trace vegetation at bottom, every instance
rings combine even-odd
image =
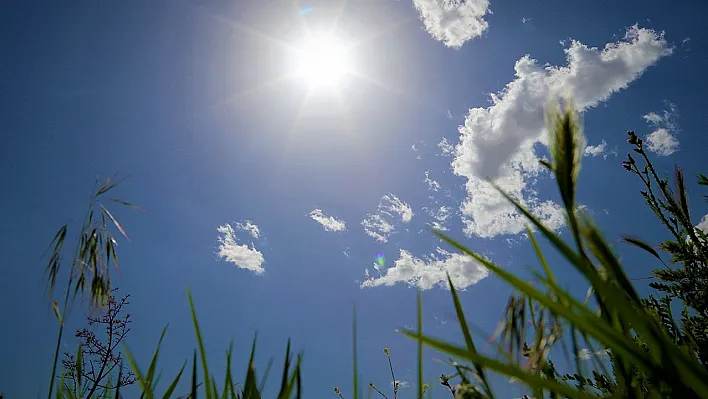
[[[678,166],[670,179],[658,173],[640,139],[633,131],[627,133],[631,151],[621,166],[642,183],[641,197],[667,232],[667,240],[651,244],[640,237],[625,236],[623,242],[654,258],[657,266],[650,276],[652,293],[645,297],[640,296],[607,239],[577,203],[576,192],[585,141],[578,119],[570,103],[549,107],[547,114],[551,160],[542,162],[554,176],[565,213],[570,239],[564,240],[515,199],[496,187],[528,220],[527,236],[535,251],[539,265],[532,281],[526,281],[440,232],[432,233],[459,252],[470,256],[515,290],[502,314],[500,327],[493,336],[497,355],[489,356],[478,352],[457,291],[448,276],[451,298],[463,342],[446,342],[423,333],[421,292],[417,295],[418,328],[401,332],[417,344],[417,381],[412,398],[420,399],[433,393],[423,379],[422,349],[426,346],[449,356],[450,374],[441,376],[439,382],[453,398],[497,398],[489,376],[493,374],[503,375],[525,386],[531,398],[708,398],[708,235],[696,227],[689,207],[686,178]],[[84,221],[79,227],[74,242],[69,239],[69,225],[60,227],[49,246],[46,276],[51,296],[60,276],[65,276],[63,296],[52,302],[58,328],[47,398],[121,398],[125,386],[137,383],[142,399],[163,398],[251,399],[260,398],[271,368],[259,380],[254,365],[257,340],[254,336],[250,357],[240,380],[232,368],[232,345],[226,352],[226,368],[217,373],[210,370],[194,302],[188,290],[187,297],[196,339],[196,350],[158,392],[160,347],[166,332],[165,326],[147,368],[138,364],[123,340],[130,330],[130,314],[122,315],[130,297],[115,298],[110,276],[111,267],[118,267],[117,237],[129,237],[108,206],[140,208],[111,195],[123,179],[110,178],[94,188]],[[352,323],[352,392],[344,392],[335,386],[333,394],[341,399],[357,399],[364,395],[396,399],[401,395],[390,351],[384,348],[391,375],[391,388],[382,389],[370,383],[367,390],[360,387],[357,359],[357,321],[355,308]],[[563,264],[553,267],[572,267],[585,279],[589,287],[586,297],[578,298],[559,285],[538,243],[541,237],[565,258]],[[304,382],[301,377],[302,354],[293,355],[288,341],[278,383],[277,399],[301,398]],[[81,343],[74,354],[65,353],[63,360],[59,361],[64,321],[79,297],[87,305],[88,327],[75,332]],[[565,356],[564,372],[558,369],[549,355],[556,345]],[[708,177],[699,174],[698,185],[708,186]],[[188,392],[178,392],[178,387],[189,386]]]

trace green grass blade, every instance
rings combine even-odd
[[[423,399],[424,390],[423,387],[423,343],[420,339],[417,342],[417,388],[418,392],[417,399]],[[423,332],[422,299],[422,293],[419,286],[417,292],[417,337],[422,337]]]
[[[134,374],[136,378],[143,393],[147,399],[153,399],[153,393],[149,384],[140,370],[140,369],[131,352],[128,347],[124,347],[124,352]]]
[[[465,349],[430,337],[420,335],[411,331],[402,331],[403,334],[415,340],[432,348],[458,358],[466,360],[472,363],[479,363],[483,367],[497,372],[506,376],[514,377],[530,386],[542,388],[574,399],[596,399],[597,397],[586,392],[579,391],[573,387],[527,372],[515,364],[509,364],[475,353],[471,353]]]
[[[206,357],[206,353],[203,342],[192,297],[190,290],[188,288],[187,292],[193,323],[195,330],[202,365],[204,374],[204,383],[206,395],[207,399],[212,399],[211,384],[209,383],[211,379],[209,371]]]
[[[226,367],[224,387],[221,397],[221,399],[226,399],[229,392],[229,386],[232,385],[233,378],[232,377],[231,365],[232,361],[233,343],[233,338],[230,343],[229,348],[226,355]]]
[[[118,378],[117,380],[118,382],[116,386],[116,390],[115,392],[114,399],[121,399],[120,391],[122,378],[123,368],[123,363],[122,360],[119,366]]]
[[[280,393],[284,392],[288,384],[288,375],[290,367],[290,347],[291,343],[289,339],[286,348],[285,358],[284,363],[282,375]]]
[[[260,394],[258,390],[257,382],[255,374],[255,365],[254,361],[255,357],[255,352],[257,341],[257,333],[253,340],[251,352],[248,364],[246,377],[244,383],[244,397],[251,399],[260,399]]]
[[[446,273],[450,290],[451,292],[459,324],[461,329],[467,346],[467,350],[473,353],[477,353],[477,351],[468,326],[457,292],[451,279],[448,272]],[[474,363],[475,369],[484,387],[488,398],[493,399],[494,396],[483,368],[478,363]]]
[[[168,388],[163,396],[163,399],[170,399],[178,384],[180,380],[186,366],[186,361],[185,361],[179,372]]]
[[[586,332],[606,347],[618,350],[629,356],[636,362],[646,364],[649,360],[648,355],[634,344],[634,341],[622,335],[617,335],[615,330],[608,326],[592,312],[585,308],[577,309],[577,313],[568,307],[507,271],[441,233],[436,233],[440,238],[459,250],[469,255],[520,292],[533,299],[556,314],[563,317],[580,330]]]
[[[153,387],[153,380],[156,369],[157,362],[159,355],[160,347],[165,335],[168,328],[169,324],[164,327],[162,331],[152,358],[147,372],[145,378],[149,385]]]
[[[191,392],[189,398],[190,399],[197,399],[197,387],[198,389],[197,380],[197,354],[196,350],[194,350],[193,355],[193,368],[192,375]]]
[[[81,392],[82,383],[83,375],[83,349],[80,343],[77,350],[75,368],[75,380],[74,389],[76,396],[80,396]]]
[[[264,375],[259,386],[259,391],[261,392],[265,389],[265,385],[268,379],[269,375],[270,372],[274,362],[274,360],[271,356],[271,358],[266,366],[264,373]]]

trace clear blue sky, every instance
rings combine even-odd
[[[534,166],[545,153],[541,108],[552,93],[572,94],[582,112],[589,147],[581,175],[579,198],[612,240],[631,232],[653,241],[661,240],[661,229],[641,205],[637,182],[621,168],[626,129],[634,129],[652,145],[659,168],[667,171],[679,162],[691,178],[702,169],[708,142],[705,22],[708,6],[697,2],[644,1],[640,5],[611,1],[470,1],[443,9],[436,0],[218,1],[174,1],[83,2],[72,6],[29,0],[5,5],[0,16],[0,182],[2,186],[0,294],[0,389],[8,398],[37,396],[46,389],[57,325],[44,292],[42,251],[59,225],[81,218],[94,179],[120,173],[133,175],[120,189],[120,197],[145,207],[146,211],[115,210],[132,239],[120,241],[121,270],[115,284],[132,296],[133,329],[127,343],[142,362],[147,363],[163,325],[170,324],[161,361],[165,377],[173,375],[196,347],[185,292],[191,286],[214,370],[220,370],[230,338],[235,340],[236,366],[242,372],[253,333],[259,331],[258,366],[262,370],[271,355],[280,363],[287,338],[304,354],[305,398],[328,398],[336,384],[349,394],[351,386],[351,308],[355,302],[359,310],[361,379],[387,387],[387,364],[381,348],[390,347],[399,380],[411,382],[401,395],[414,397],[415,345],[394,330],[415,324],[415,285],[423,287],[426,332],[445,338],[458,339],[448,290],[438,284],[447,269],[456,276],[469,321],[491,333],[511,291],[476,265],[450,253],[424,229],[434,224],[511,270],[522,274],[535,265],[527,240],[518,234],[524,224],[480,182],[480,176],[494,175],[561,232],[553,181]],[[307,33],[327,31],[342,43],[348,69],[333,86],[314,79],[295,74]],[[655,264],[630,249],[618,245],[631,277],[644,277]],[[563,284],[583,292],[585,287],[554,254],[548,253]],[[448,368],[432,360],[440,355],[427,351],[425,378],[432,382]],[[500,377],[494,382],[500,397],[521,397],[520,388]],[[694,184],[690,193],[697,225],[708,210]],[[69,331],[82,326],[82,310],[76,306],[68,326]],[[77,342],[67,333],[66,348],[73,353]],[[384,266],[373,268],[378,252],[385,256]]]

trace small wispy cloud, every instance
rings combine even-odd
[[[433,220],[428,224],[434,229],[442,231],[447,231],[449,230],[445,224],[450,215],[451,208],[446,206],[440,206],[439,208],[430,210],[429,214]]]
[[[326,231],[331,231],[340,232],[346,230],[346,225],[344,221],[335,218],[330,216],[324,216],[322,209],[315,209],[310,213],[310,217],[314,220],[321,224]]]
[[[391,381],[391,386],[394,387],[395,387],[395,383],[397,383],[399,389],[404,389],[410,387],[410,383],[406,381],[398,380],[396,380],[394,384],[394,381]]]
[[[263,254],[252,245],[250,248],[247,244],[238,244],[236,231],[241,230],[248,231],[253,238],[258,238],[260,233],[257,226],[249,221],[242,222],[237,222],[233,226],[227,223],[218,227],[217,230],[219,234],[218,239],[219,245],[217,249],[217,253],[218,257],[227,262],[234,264],[236,267],[252,271],[258,274],[262,274],[265,270],[263,266],[264,260]]]
[[[428,186],[429,190],[434,191],[436,192],[440,190],[441,186],[438,182],[430,178],[430,175],[429,170],[425,170],[425,177],[424,181]]]
[[[452,144],[446,138],[442,137],[444,138],[438,144],[439,149],[440,148],[441,152],[436,155],[448,156],[452,156],[454,153],[454,148]]]
[[[654,130],[646,136],[645,140],[647,144],[647,148],[658,155],[663,156],[670,155],[679,150],[679,142],[675,135],[679,131],[678,122],[678,114],[676,107],[673,103],[667,102],[668,108],[659,113],[651,112],[642,117],[650,126]]]
[[[584,154],[585,156],[589,156],[596,157],[604,154],[606,150],[607,146],[606,140],[602,140],[600,144],[594,146],[590,145],[586,146],[585,149]]]
[[[583,348],[578,351],[577,356],[582,360],[589,360],[595,357],[608,356],[607,351],[602,349],[595,352],[591,352],[588,348]]]
[[[393,265],[387,269],[385,274],[378,277],[369,277],[361,284],[361,288],[383,286],[390,286],[400,283],[416,286],[423,290],[431,289],[437,286],[448,288],[447,279],[447,273],[457,289],[464,289],[475,284],[488,276],[488,270],[469,256],[457,253],[451,253],[437,247],[437,254],[432,254],[424,259],[416,257],[404,249],[400,249],[400,255]]]
[[[395,231],[395,224],[398,220],[404,223],[409,223],[414,215],[411,206],[393,194],[386,194],[381,199],[375,213],[367,215],[361,224],[364,228],[365,233],[379,242],[384,243],[388,241],[388,237]]]
[[[258,239],[260,236],[260,231],[257,225],[255,225],[252,221],[248,220],[246,220],[242,222],[236,222],[235,225],[238,230],[245,231],[249,233],[253,238]]]

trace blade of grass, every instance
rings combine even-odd
[[[197,399],[197,387],[198,389],[197,380],[197,352],[195,349],[193,352],[193,368],[192,372],[191,391],[189,398],[190,399]]]
[[[535,300],[555,313],[562,316],[572,324],[576,325],[580,330],[585,331],[599,342],[610,348],[623,352],[625,356],[630,356],[635,362],[645,364],[650,362],[646,353],[635,345],[634,341],[622,335],[617,335],[615,330],[605,324],[592,312],[585,308],[577,309],[578,313],[574,312],[566,306],[505,270],[441,233],[436,233],[437,236],[454,247],[470,256],[508,283],[514,288]]]
[[[596,399],[597,397],[586,392],[581,392],[570,386],[525,371],[521,368],[515,365],[506,363],[475,353],[471,353],[465,349],[427,336],[423,336],[411,331],[405,330],[401,333],[430,347],[458,358],[466,360],[472,363],[479,363],[484,367],[502,374],[506,376],[514,377],[522,381],[531,386],[544,388],[570,398],[579,399]]]
[[[195,330],[202,365],[204,373],[204,383],[206,394],[207,399],[212,399],[211,385],[209,382],[211,378],[209,371],[206,357],[206,353],[203,342],[192,297],[190,290],[188,288],[187,292],[193,323]]]
[[[473,353],[477,353],[477,351],[470,332],[457,292],[451,279],[449,273],[446,273],[456,312],[459,324],[461,329],[467,346],[467,350]],[[494,395],[492,391],[483,368],[478,363],[474,363],[475,370],[483,385],[488,398],[493,399]]]
[[[166,324],[162,331],[152,358],[147,372],[145,378],[147,382],[150,386],[153,386],[153,379],[156,369],[157,362],[159,355],[160,347],[165,335],[168,328],[169,324]]]
[[[254,362],[255,356],[255,352],[257,340],[257,333],[253,340],[251,352],[248,364],[246,377],[244,383],[244,397],[251,399],[256,399],[260,398],[260,394],[258,391],[257,383],[255,373],[255,366]]]
[[[121,399],[120,391],[122,378],[123,368],[123,363],[122,360],[119,366],[118,378],[117,380],[118,382],[116,386],[116,390],[115,392],[114,399]]]
[[[124,352],[134,374],[136,378],[143,393],[147,399],[153,399],[153,393],[149,384],[140,370],[140,369],[131,352],[128,347],[124,347]]]
[[[233,344],[233,338],[230,343],[229,348],[226,355],[226,367],[224,387],[221,397],[221,399],[226,399],[229,391],[229,387],[232,386],[233,382],[231,367],[232,360]]]
[[[417,342],[417,386],[418,392],[417,399],[423,399],[424,389],[423,384],[423,343],[420,339]],[[420,287],[418,287],[417,292],[417,336],[422,338],[423,331],[422,308],[422,293]]]
[[[175,378],[169,386],[164,395],[163,394],[163,399],[170,399],[174,391],[175,391],[176,387],[180,380],[186,366],[187,363],[186,360]]]

